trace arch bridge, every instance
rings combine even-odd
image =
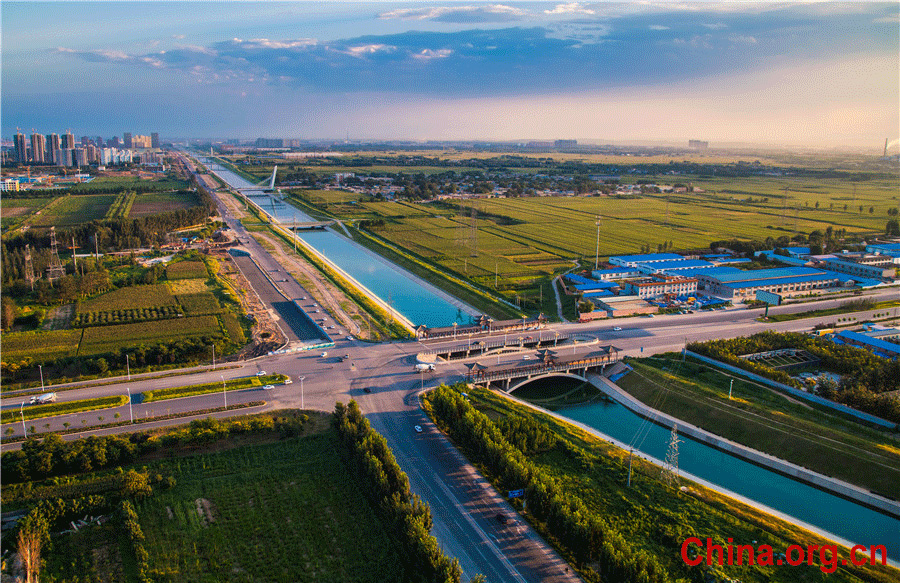
[[[569,355],[564,357],[551,350],[542,350],[538,362],[524,365],[489,367],[476,362],[468,365],[469,370],[466,375],[466,382],[488,386],[495,382],[500,383],[505,392],[511,392],[530,381],[540,378],[555,376],[569,377],[587,381],[586,374],[592,370],[602,370],[608,365],[618,362],[620,349],[610,344],[582,355]]]

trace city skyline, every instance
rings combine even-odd
[[[504,3],[228,3],[11,3],[3,7],[3,136],[38,128],[71,128],[75,134],[120,134],[127,128],[153,127],[166,138],[208,137],[249,139],[265,136],[306,139],[517,140],[573,138],[583,141],[676,143],[698,138],[709,142],[881,149],[885,138],[897,139],[900,76],[898,72],[898,9],[896,3],[751,4],[702,2],[689,4]]]

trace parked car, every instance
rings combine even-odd
[[[262,370],[258,371],[255,375],[259,377],[264,376],[267,374],[266,371]]]

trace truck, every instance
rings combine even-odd
[[[415,372],[426,372],[435,370],[435,365],[433,364],[421,363],[423,364],[415,364]]]
[[[46,404],[56,402],[57,398],[56,393],[47,393],[42,395],[32,396],[30,402],[32,404]]]

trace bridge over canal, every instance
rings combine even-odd
[[[487,386],[494,382],[501,383],[504,391],[512,392],[531,381],[540,378],[556,376],[575,378],[588,382],[586,376],[589,370],[603,371],[606,366],[620,361],[619,353],[621,349],[611,345],[606,345],[583,355],[561,355],[555,351],[548,349],[541,350],[537,362],[530,362],[513,366],[505,365],[490,367],[477,362],[467,364],[468,370],[465,379],[468,383]]]

